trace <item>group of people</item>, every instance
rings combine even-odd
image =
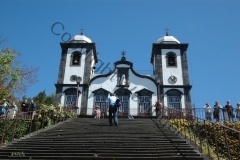
[[[121,108],[121,103],[119,99],[112,93],[110,93],[110,97],[107,100],[107,110],[109,113],[108,120],[109,118],[109,125],[112,126],[112,124],[113,126],[112,119],[114,119],[114,125],[117,126],[118,126],[118,112],[120,112]],[[159,118],[161,115],[161,111],[163,106],[161,102],[160,103],[160,99],[159,102],[158,100],[154,106],[156,111],[156,118]],[[100,118],[101,116],[101,111],[99,106],[96,106],[94,112],[94,118]],[[130,114],[129,113],[128,118],[129,120],[133,120],[135,118]]]
[[[27,98],[26,100],[25,98],[21,104],[21,115],[23,119],[25,119],[29,117],[29,115],[31,119],[34,119],[35,113],[36,115],[36,111],[37,109],[36,104],[32,98],[28,104]]]
[[[5,117],[6,115],[9,119],[13,119],[18,111],[18,108],[14,101],[13,101],[11,105],[6,99],[3,99],[3,102],[0,106],[0,117]]]
[[[220,115],[221,109],[223,112],[223,117],[224,121],[228,121],[233,122],[235,117],[240,121],[240,103],[237,103],[237,106],[235,110],[234,110],[233,106],[231,105],[229,99],[224,107],[223,107],[220,105],[218,101],[216,101],[213,108],[213,111],[211,107],[207,102],[205,106],[204,105],[205,112],[205,116],[206,120],[207,120],[211,121],[212,119],[212,114],[213,116],[213,117],[216,121],[217,122],[221,121],[220,120]],[[235,111],[235,114],[234,112]]]
[[[121,99],[119,99],[112,93],[110,93],[110,97],[107,98],[107,110],[109,114],[108,118],[109,122],[109,126],[113,126],[113,124],[116,126],[118,126],[119,125],[118,120],[118,112],[121,112],[121,108],[122,104],[120,100]],[[95,118],[100,118],[101,114],[101,111],[99,106],[96,106],[95,109]],[[135,118],[130,114],[129,113],[128,118],[129,120],[133,120]],[[104,115],[105,114],[101,115],[104,116]],[[113,122],[112,121],[113,118]]]
[[[235,116],[240,122],[240,103],[237,103],[237,106],[235,110],[228,100],[225,106],[223,107],[220,105],[218,101],[216,101],[212,109],[208,103],[204,106],[205,112],[205,116],[206,120],[212,121],[212,116],[218,123],[220,120],[220,115],[221,109],[223,112],[223,117],[224,121],[232,121],[233,123]],[[112,126],[112,119],[114,119],[114,125],[117,126],[118,126],[118,112],[120,108],[120,107],[116,105],[117,96],[116,98],[112,92],[107,100],[107,109],[109,113],[108,119],[109,117],[109,125]],[[154,104],[156,114],[156,118],[160,118],[163,106],[163,105],[160,100]],[[95,118],[100,118],[101,116],[101,111],[99,106],[96,106],[95,109]],[[128,119],[134,119],[134,118],[131,114],[130,116],[129,114]]]
[[[13,101],[11,105],[6,99],[3,99],[3,103],[0,106],[0,116],[3,117],[7,116],[7,118],[12,119],[15,117],[18,111],[18,108],[15,102]],[[28,104],[27,98],[26,100],[25,98],[21,104],[21,117],[25,119],[29,117],[29,115],[31,119],[33,119],[37,109],[36,104],[32,98]]]

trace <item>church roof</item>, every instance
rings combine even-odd
[[[80,35],[76,35],[69,41],[72,42],[76,41],[76,43],[92,43],[91,39],[90,39],[81,33]]]
[[[156,43],[172,44],[180,44],[180,43],[175,37],[167,35],[169,34],[167,33],[166,32],[166,36],[159,38]]]

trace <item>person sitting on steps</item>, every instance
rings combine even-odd
[[[101,111],[99,106],[96,106],[95,109],[95,117],[93,118],[97,118],[100,119],[101,115]]]
[[[128,119],[133,120],[135,118],[130,114],[129,113]]]

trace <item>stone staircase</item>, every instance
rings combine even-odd
[[[113,160],[128,159],[151,159],[174,160],[203,160],[204,158],[183,139],[178,136],[167,128],[158,123],[155,119],[138,119],[130,120],[122,118],[119,119],[119,126],[109,126],[107,118],[103,119],[83,118],[73,118],[45,130],[34,133],[0,148],[0,159],[77,159],[109,159]]]

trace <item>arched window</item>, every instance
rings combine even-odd
[[[182,108],[181,107],[181,97],[182,93],[178,90],[172,89],[173,90],[169,90],[167,93],[168,101],[168,107],[178,109]]]
[[[175,53],[171,52],[170,52],[168,53],[167,53],[166,57],[167,63],[167,67],[177,67],[177,58],[176,60],[177,57]]]
[[[77,106],[76,105],[76,98],[79,98],[75,95],[77,94],[77,89],[75,88],[69,88],[64,91],[65,95],[65,102],[64,106],[69,108]],[[79,96],[81,92],[79,90],[78,92],[78,96]]]
[[[73,52],[71,56],[71,65],[76,66],[80,66],[81,58],[81,52],[77,51],[75,52]]]
[[[141,115],[148,115],[150,114],[152,109],[151,106],[152,100],[152,96],[153,92],[149,90],[144,88],[144,89],[141,90],[137,92],[139,113]]]

